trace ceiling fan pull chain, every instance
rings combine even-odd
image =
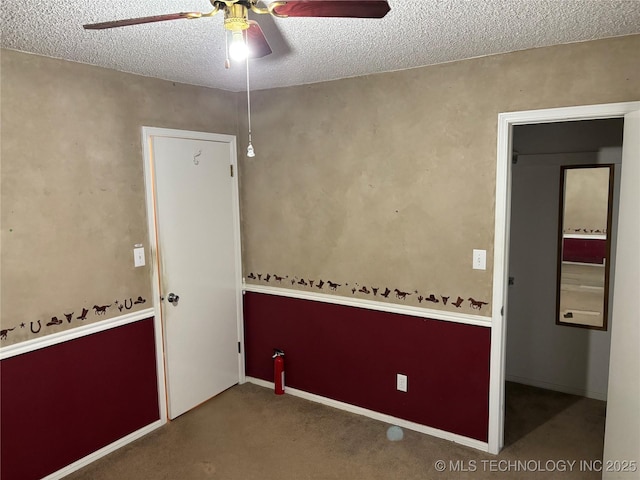
[[[223,29],[224,36],[225,40],[225,61],[224,63],[225,69],[230,69],[230,64],[228,42],[228,33],[226,29]]]
[[[248,121],[248,139],[249,141],[247,149],[247,157],[255,157],[255,152],[252,143],[251,117],[250,92],[249,59],[248,55],[245,60],[246,64],[246,69],[247,91],[247,99]]]

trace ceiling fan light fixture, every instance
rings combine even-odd
[[[228,55],[235,61],[243,61],[248,57],[249,53],[247,43],[243,32],[249,28],[248,13],[246,6],[238,3],[233,3],[226,6],[225,11],[224,26],[225,30],[230,31],[232,36],[228,51]]]
[[[237,61],[244,61],[248,56],[249,50],[242,31],[232,31],[232,38],[231,42],[229,46],[229,55],[232,60]]]
[[[255,158],[255,153],[254,148],[250,142],[247,148],[247,157],[253,158],[254,156]]]

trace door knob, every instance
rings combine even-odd
[[[175,293],[169,293],[167,300],[168,302],[173,304],[177,304],[179,300],[179,296],[174,294]]]

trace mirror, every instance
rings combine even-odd
[[[613,192],[613,165],[561,166],[557,288],[557,307],[556,324],[603,330],[607,330],[611,216]]]

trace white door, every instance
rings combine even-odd
[[[609,369],[609,378],[603,461],[605,465],[617,464],[616,460],[626,458],[638,462],[640,449],[640,419],[638,415],[638,405],[640,401],[640,324],[638,312],[638,294],[640,288],[640,188],[640,109],[624,116],[624,131],[619,215],[618,220],[613,308],[611,327],[611,349]],[[639,466],[635,463],[632,472],[626,474],[615,471],[603,471],[603,478],[637,478]]]
[[[239,301],[239,229],[237,219],[237,200],[235,179],[231,176],[231,167],[235,162],[235,142],[194,139],[158,135],[151,137],[151,169],[154,173],[155,212],[160,278],[161,315],[164,328],[165,339],[169,418],[174,418],[239,382],[240,372],[238,345],[239,339],[238,317]],[[170,296],[176,296],[177,300],[172,302]]]

